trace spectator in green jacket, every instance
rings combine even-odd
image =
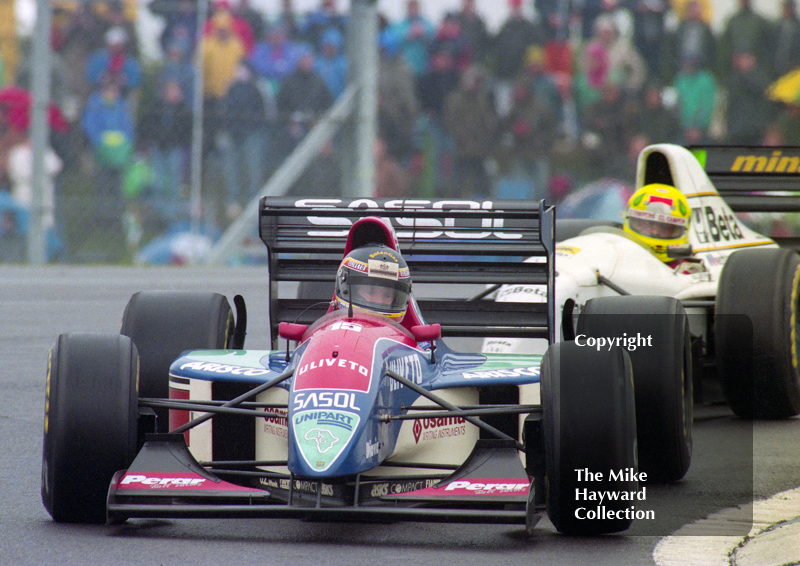
[[[701,68],[698,59],[692,56],[687,56],[683,61],[681,69],[675,77],[674,87],[678,95],[678,108],[683,140],[685,144],[701,144],[710,143],[709,131],[711,124],[717,89],[716,81],[712,73],[707,68]]]

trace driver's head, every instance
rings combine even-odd
[[[335,299],[337,308],[347,308],[351,303],[355,307],[399,321],[404,317],[407,308],[411,286],[411,280],[407,264],[399,253],[384,245],[367,245],[353,250],[345,256],[338,269],[335,290]]]
[[[684,195],[674,187],[662,184],[649,184],[636,191],[630,198],[625,214],[624,230],[634,235],[652,249],[656,256],[664,262],[672,261],[667,252],[667,246],[684,244],[688,243],[688,230],[691,218],[691,210]]]

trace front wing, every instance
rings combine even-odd
[[[358,476],[330,481],[310,481],[300,477],[256,474],[242,485],[224,480],[225,472],[212,473],[194,459],[187,447],[182,434],[152,434],[128,470],[116,473],[110,487],[107,508],[109,522],[119,522],[129,518],[289,518],[347,521],[401,521],[524,524],[526,520],[526,506],[533,493],[528,475],[522,465],[515,444],[498,440],[480,440],[467,462],[445,477],[383,478]]]

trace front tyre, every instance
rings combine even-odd
[[[106,519],[106,497],[114,473],[129,466],[136,454],[138,405],[137,384],[138,356],[132,341],[126,336],[84,333],[60,335],[49,354],[46,392],[41,493],[44,506],[55,521],[73,523],[104,523]]]
[[[617,532],[629,529],[633,518],[624,514],[633,506],[630,500],[615,500],[604,502],[606,515],[600,518],[587,518],[597,504],[579,496],[580,490],[617,492],[632,492],[637,490],[638,482],[629,478],[637,472],[636,439],[636,418],[631,365],[627,353],[618,347],[599,352],[578,346],[573,342],[560,342],[549,347],[542,361],[541,384],[545,453],[545,494],[549,518],[558,531],[565,534],[588,535]],[[577,477],[578,469],[603,474],[603,481],[590,481]],[[609,477],[612,473],[627,472],[627,477],[613,479]]]
[[[144,398],[169,398],[169,368],[173,361],[185,350],[205,349],[226,349],[234,332],[233,314],[226,297],[220,294],[207,292],[147,291],[134,294],[128,302],[123,317],[121,334],[129,336],[136,345],[141,359],[139,394]],[[156,409],[159,432],[168,430],[167,409]]]
[[[682,479],[690,466],[692,450],[693,402],[691,345],[688,321],[684,308],[676,298],[656,296],[622,296],[597,298],[588,300],[579,318],[577,333],[596,338],[631,339],[632,349],[628,350],[633,370],[636,405],[639,466],[651,481],[670,482]]]
[[[769,419],[790,417],[800,413],[800,376],[798,369],[797,353],[800,340],[798,329],[798,313],[800,282],[800,258],[792,250],[784,249],[739,250],[727,259],[721,275],[716,302],[715,336],[717,365],[724,394],[733,412],[740,417]],[[751,354],[751,359],[743,359],[742,356]],[[749,329],[752,325],[752,343]]]

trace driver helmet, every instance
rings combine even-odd
[[[626,210],[623,230],[634,235],[652,250],[655,255],[664,262],[672,261],[667,252],[667,246],[684,244],[688,243],[688,230],[691,218],[691,210],[684,195],[674,187],[656,183],[643,186],[631,196]]]
[[[399,322],[404,316],[408,306],[411,284],[410,273],[406,262],[399,253],[384,245],[370,245],[354,249],[344,257],[338,269],[335,288],[335,308],[348,308],[350,304],[373,314],[378,314]]]

